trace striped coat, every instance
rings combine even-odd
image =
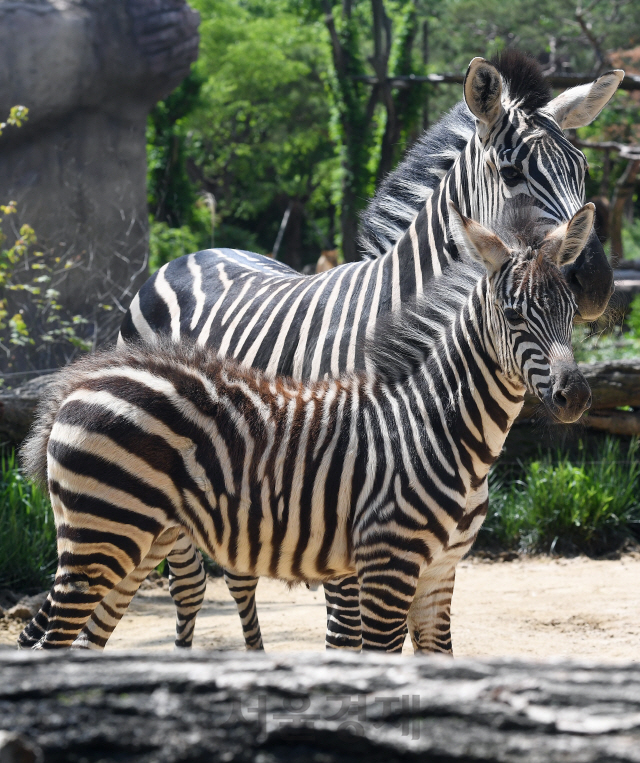
[[[59,565],[54,586],[41,614],[27,630],[29,638],[46,621],[40,648],[69,647],[104,596],[141,565],[156,543],[181,529],[225,567],[243,574],[272,576],[291,581],[325,579],[356,572],[359,581],[364,649],[401,650],[407,621],[417,651],[450,650],[433,618],[434,581],[452,580],[456,563],[472,543],[487,509],[487,470],[498,455],[528,387],[539,396],[557,419],[575,421],[588,404],[589,388],[572,360],[570,340],[575,301],[556,264],[566,264],[579,255],[592,224],[592,206],[581,209],[570,223],[546,238],[538,252],[520,245],[512,249],[483,227],[461,216],[457,238],[486,269],[484,276],[471,266],[455,267],[434,292],[434,305],[421,300],[399,312],[372,340],[368,352],[372,372],[307,383],[270,375],[215,358],[207,349],[163,344],[160,352],[142,347],[122,348],[78,363],[61,373],[56,394],[46,403],[24,453],[27,469],[36,476],[46,473],[57,525]]]
[[[245,364],[301,378],[318,378],[364,368],[364,339],[387,312],[422,290],[423,284],[457,258],[458,252],[449,232],[449,199],[456,200],[465,212],[490,225],[506,200],[514,196],[530,196],[550,221],[568,218],[584,197],[584,157],[567,141],[559,128],[590,121],[613,95],[622,72],[607,73],[590,85],[575,88],[549,103],[550,92],[534,62],[511,50],[497,62],[497,70],[474,58],[465,85],[465,100],[423,137],[404,162],[383,184],[363,218],[361,244],[373,261],[343,266],[316,278],[304,278],[279,263],[254,254],[232,250],[213,250],[183,257],[158,272],[135,297],[122,325],[121,338],[128,341],[169,333],[174,339],[198,340]],[[169,558],[171,589],[178,610],[177,646],[191,646],[195,618],[204,593],[204,573],[197,553],[186,536],[180,536]],[[596,238],[592,238],[582,256],[566,270],[583,317],[593,317],[603,311],[611,291],[612,271]],[[327,645],[359,649],[361,637],[356,579],[325,583],[328,611]],[[122,590],[116,589],[85,629],[81,638],[87,646],[102,646],[125,609],[136,581]],[[254,596],[257,579],[229,573],[225,576],[238,605],[248,648],[262,647]],[[489,73],[498,85],[500,108],[489,120],[490,105],[478,97],[474,83]]]

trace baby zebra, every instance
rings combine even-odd
[[[487,475],[529,390],[540,398],[553,417],[566,423],[577,420],[590,403],[590,388],[573,360],[570,340],[576,304],[559,268],[569,264],[581,253],[592,227],[593,205],[588,204],[534,248],[503,231],[503,239],[453,210],[454,236],[472,260],[447,270],[423,299],[393,315],[368,342],[368,372],[309,384],[271,376],[215,358],[206,348],[166,345],[149,349],[127,346],[86,358],[59,373],[55,393],[44,403],[34,430],[22,451],[28,474],[47,480],[57,527],[59,563],[54,585],[42,610],[21,637],[22,644],[45,648],[70,647],[98,604],[123,579],[136,580],[155,541],[174,539],[182,528],[223,567],[241,573],[294,581],[321,580],[356,573],[359,579],[364,649],[401,651],[406,622],[416,651],[452,651],[447,632],[437,597],[450,596],[456,564],[473,543],[487,510]]]

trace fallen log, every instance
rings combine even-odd
[[[517,659],[483,661],[442,658],[313,653],[263,654],[216,652],[183,655],[134,653],[96,654],[0,653],[0,728],[10,730],[42,754],[43,763],[117,761],[155,762],[198,761],[352,763],[357,760],[384,763],[416,761],[486,763],[558,763],[562,761],[640,763],[640,664],[604,665],[560,661],[536,663]]]
[[[19,445],[26,436],[33,421],[38,403],[51,381],[52,377],[48,375],[37,377],[15,389],[0,392],[0,444],[7,443]]]
[[[585,416],[584,421],[585,426],[594,429],[616,435],[625,436],[635,436],[640,435],[640,412],[610,411],[611,412],[597,411]]]

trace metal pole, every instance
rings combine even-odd
[[[273,249],[272,254],[273,259],[277,259],[278,252],[286,229],[291,211],[292,206],[292,202],[290,201],[282,219],[280,227],[277,236]]]
[[[425,20],[422,25],[422,50],[423,64],[426,70],[428,64],[429,54],[429,25],[428,20]],[[422,122],[423,130],[427,130],[429,127],[429,87],[428,83],[425,87],[425,92],[423,106],[423,117]]]

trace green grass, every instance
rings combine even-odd
[[[56,534],[53,515],[47,494],[23,477],[18,468],[15,453],[10,452],[0,456],[0,588],[7,588],[18,591],[34,592],[49,588],[57,563]]]
[[[594,456],[583,451],[577,459],[571,460],[565,454],[547,455],[522,466],[520,478],[516,480],[513,469],[496,468],[490,476],[490,510],[479,540],[479,546],[530,552],[600,555],[615,550],[628,537],[640,537],[640,477],[639,442],[636,438],[626,447],[614,438],[608,438]]]

